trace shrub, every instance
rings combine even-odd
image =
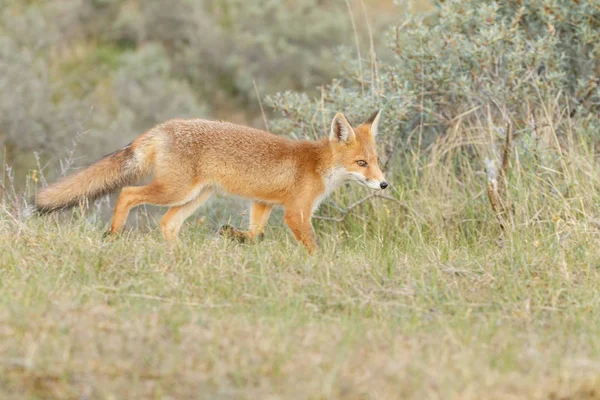
[[[424,125],[422,145],[428,145],[446,131],[456,117],[479,106],[478,112],[470,113],[471,118],[486,118],[488,104],[495,114],[501,111],[510,113],[516,120],[523,116],[527,104],[538,107],[550,96],[563,95],[572,109],[581,108],[581,115],[585,116],[598,111],[599,92],[597,75],[600,70],[600,13],[593,3],[577,4],[582,2],[529,1],[497,2],[486,0],[450,1],[438,3],[436,10],[425,18],[411,18],[389,32],[389,44],[396,54],[395,61],[380,64],[376,76],[367,69],[361,78],[355,67],[341,81],[332,83],[324,93],[325,98],[308,101],[303,95],[294,93],[281,94],[271,98],[272,105],[302,125],[304,134],[312,134],[310,121],[324,109],[329,117],[337,109],[347,109],[351,117],[364,116],[375,106],[386,106],[388,123],[393,121],[393,135],[407,139],[416,125]],[[345,59],[343,65],[357,64],[351,59]],[[360,82],[364,82],[366,93],[362,92]]]
[[[386,162],[400,187],[396,187],[399,194],[411,189],[431,198],[431,202],[417,201],[417,208],[424,204],[437,204],[437,210],[424,212],[425,219],[438,218],[438,226],[445,226],[451,218],[451,209],[461,209],[461,218],[473,221],[473,216],[487,212],[486,197],[481,195],[485,180],[480,177],[487,157],[488,184],[514,177],[506,196],[519,200],[520,207],[511,207],[521,222],[573,212],[565,198],[578,198],[582,207],[579,212],[596,214],[598,183],[595,163],[589,157],[590,146],[598,144],[600,93],[598,78],[600,63],[600,11],[593,2],[559,2],[551,0],[497,2],[488,0],[438,2],[433,12],[423,18],[411,18],[389,31],[389,47],[396,53],[393,61],[379,61],[375,68],[359,68],[351,57],[340,61],[349,71],[341,78],[324,87],[321,97],[312,99],[304,94],[288,92],[269,97],[269,103],[286,118],[271,123],[272,127],[280,133],[304,137],[322,136],[327,132],[331,118],[336,111],[345,111],[352,122],[358,123],[379,106],[385,109],[380,129]],[[512,173],[507,164],[499,165],[500,150],[510,153],[513,145],[515,157]],[[457,199],[479,199],[465,204]]]

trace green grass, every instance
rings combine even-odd
[[[425,156],[404,154],[386,175],[393,186],[386,191],[388,199],[374,198],[359,205],[341,222],[314,221],[321,248],[311,257],[298,245],[281,222],[281,210],[272,215],[265,241],[252,245],[233,243],[214,234],[219,224],[244,222],[236,202],[211,203],[183,227],[180,247],[170,250],[157,229],[152,210],[131,215],[129,228],[116,240],[102,241],[106,221],[95,211],[26,219],[19,215],[18,197],[9,189],[0,204],[0,398],[45,399],[172,399],[195,398],[224,399],[600,399],[600,211],[600,164],[581,135],[572,136],[572,144],[559,149],[542,143],[531,152],[515,144],[507,171],[509,214],[503,231],[486,195],[487,180],[482,161],[490,147],[485,140],[491,127],[464,130],[479,147],[471,146],[469,152],[440,142]],[[333,201],[339,205],[352,204],[367,193],[353,185],[334,192]],[[337,216],[335,207],[323,205],[319,215]],[[34,192],[35,174],[28,179],[28,196]]]
[[[180,249],[168,250],[157,230],[131,229],[116,241],[101,241],[102,226],[74,218],[60,221],[44,218],[15,222],[7,210],[0,218],[0,398],[241,398],[448,399],[515,398],[558,399],[597,398],[600,345],[598,229],[590,221],[541,223],[515,229],[500,240],[493,218],[482,215],[487,227],[475,234],[420,225],[417,201],[405,212],[376,200],[368,225],[353,216],[342,224],[318,222],[321,251],[309,257],[275,218],[264,242],[254,245],[237,245],[215,236],[212,228],[187,224]]]

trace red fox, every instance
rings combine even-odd
[[[352,179],[367,187],[377,190],[385,189],[388,185],[379,166],[375,139],[381,114],[379,109],[365,122],[354,129],[343,114],[338,112],[333,119],[329,137],[314,141],[298,141],[259,130],[230,123],[197,119],[168,121],[151,129],[137,138],[129,145],[95,162],[87,168],[77,172],[39,191],[35,198],[35,208],[41,214],[69,208],[103,196],[123,187],[114,210],[111,228],[107,234],[116,234],[121,231],[132,208],[145,203],[170,207],[159,223],[166,241],[174,242],[184,221],[215,192],[220,191],[252,200],[249,231],[241,231],[228,226],[220,233],[228,233],[242,240],[252,240],[262,236],[272,208],[277,205],[284,206],[284,220],[297,240],[312,253],[316,248],[316,240],[311,221],[312,216],[319,205],[340,183]],[[130,186],[151,173],[153,180],[145,186]]]

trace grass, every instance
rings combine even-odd
[[[600,322],[598,284],[600,276],[599,230],[593,217],[545,219],[543,212],[535,223],[516,224],[503,236],[477,186],[471,194],[452,192],[454,198],[425,190],[429,178],[421,176],[420,190],[413,184],[411,174],[394,179],[402,188],[393,193],[406,207],[374,200],[341,223],[317,222],[321,251],[309,257],[274,216],[266,241],[255,245],[237,245],[215,236],[212,224],[187,224],[180,249],[168,250],[157,229],[130,229],[117,241],[101,241],[102,224],[77,217],[21,220],[6,207],[0,219],[0,398],[180,398],[433,399],[591,399],[600,397]],[[565,202],[545,199],[549,215]],[[536,200],[531,189],[526,196],[531,206]]]
[[[25,220],[20,214],[20,197],[10,189],[4,193],[0,210],[0,398],[31,399],[203,398],[218,399],[590,399],[600,398],[600,256],[600,198],[600,164],[588,139],[591,129],[557,118],[536,131],[534,146],[522,138],[515,142],[506,171],[508,182],[505,198],[511,217],[505,215],[503,231],[486,195],[485,157],[495,158],[489,132],[497,130],[490,119],[486,125],[465,124],[463,130],[441,138],[425,155],[406,152],[386,175],[393,186],[387,192],[391,199],[374,198],[359,205],[340,222],[315,220],[321,249],[312,257],[298,246],[281,222],[281,211],[272,216],[265,241],[254,245],[232,243],[215,235],[218,224],[243,222],[235,202],[206,207],[183,228],[181,247],[167,248],[149,212],[130,216],[130,227],[118,240],[102,241],[106,223],[97,211]],[[366,193],[355,187],[336,191],[332,199],[338,204],[354,204]],[[341,211],[324,204],[320,215],[336,216]],[[36,171],[28,179],[28,189],[41,178]],[[1,181],[4,187],[14,185],[10,179]],[[523,126],[520,135],[531,134]]]
[[[297,245],[275,214],[265,241],[255,245],[237,245],[215,236],[216,224],[230,217],[219,207],[210,208],[208,222],[186,224],[179,249],[169,249],[144,213],[132,216],[129,230],[115,241],[102,241],[105,221],[96,214],[24,219],[20,214],[21,203],[2,170],[0,200],[0,399],[172,399],[195,398],[226,399],[600,399],[600,261],[599,164],[593,149],[597,124],[574,120],[563,104],[534,118],[533,114],[512,121],[519,133],[507,173],[510,216],[503,231],[486,197],[485,157],[495,157],[495,134],[502,135],[506,121],[476,121],[464,114],[425,154],[408,147],[391,173],[394,202],[376,198],[354,209],[342,222],[315,221],[321,249],[312,257]],[[92,55],[110,67],[121,48],[101,47]],[[334,195],[337,203],[353,204],[362,194],[354,190]],[[91,55],[81,53],[63,67],[78,70]],[[336,209],[324,207],[323,212],[336,215]],[[233,212],[233,222],[240,222],[240,216]]]

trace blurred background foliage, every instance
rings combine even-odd
[[[376,106],[385,108],[387,117],[382,119],[388,139],[393,142],[403,141],[406,150],[427,146],[442,138],[460,122],[478,127],[487,126],[489,118],[503,130],[509,121],[524,139],[535,128],[530,117],[546,111],[545,120],[557,120],[566,113],[587,127],[584,132],[599,139],[597,121],[600,108],[600,5],[599,1],[515,0],[507,1],[469,0],[436,2],[434,11],[423,15],[410,15],[385,30],[385,45],[395,53],[393,58],[370,58],[368,52],[361,62],[352,54],[345,52],[339,62],[349,70],[325,87],[318,97],[289,91],[270,96],[270,105],[288,117],[275,124],[283,132],[293,131],[300,136],[313,136],[324,130],[335,110],[344,110],[356,123]],[[550,104],[557,105],[558,109],[549,111]]]
[[[517,226],[527,226],[533,220],[553,220],[564,214],[574,221],[582,215],[597,215],[600,186],[596,163],[600,142],[600,4],[597,0],[560,1],[556,0],[462,1],[437,1],[427,14],[407,15],[379,35],[394,55],[382,57],[367,53],[361,59],[347,51],[337,61],[346,67],[344,73],[323,88],[317,97],[298,91],[284,91],[268,97],[267,103],[286,117],[271,122],[270,127],[276,132],[302,137],[322,136],[336,110],[344,110],[352,123],[358,123],[376,106],[384,109],[378,141],[382,151],[381,158],[395,197],[403,199],[424,196],[417,201],[410,201],[412,215],[423,215],[423,226],[451,228],[465,229],[466,221],[478,221],[496,214],[504,227],[509,219]],[[471,233],[481,232],[478,222],[469,228]]]
[[[54,0],[47,1],[0,0],[0,143],[2,162],[13,166],[18,175],[37,167],[34,151],[42,165],[50,163],[45,172],[51,177],[56,175],[58,161],[76,144],[75,156],[83,158],[78,164],[84,164],[124,144],[156,123],[175,117],[198,117],[230,120],[263,128],[258,97],[284,90],[292,90],[316,96],[319,87],[342,73],[349,66],[339,56],[347,53],[356,58],[356,42],[367,56],[371,37],[375,40],[374,46],[382,45],[380,32],[409,12],[420,12],[428,7],[407,2],[395,7],[390,0],[325,1],[321,0],[265,0],[260,2],[237,0]]]
[[[197,117],[223,119],[264,128],[258,99],[264,99],[270,131],[303,139],[325,135],[334,112],[343,110],[355,125],[379,107],[384,108],[379,142],[388,176],[398,191],[413,187],[441,198],[440,188],[447,187],[448,198],[480,198],[480,207],[488,207],[480,194],[484,165],[497,164],[508,135],[523,169],[520,184],[530,179],[540,185],[537,197],[522,200],[538,211],[547,200],[547,185],[563,199],[581,191],[597,193],[592,160],[600,141],[600,3],[596,0],[468,0],[464,1],[358,0],[266,0],[259,2],[236,0],[172,0],[60,0],[46,1],[0,0],[0,140],[2,163],[13,165],[12,174],[27,174],[40,167],[50,180],[74,164],[84,165],[126,143],[152,125],[173,117]],[[598,203],[596,196],[585,196],[590,208]],[[589,166],[588,179],[581,176],[584,164]],[[426,175],[432,166],[441,166],[434,174]],[[512,186],[514,197],[523,192]],[[465,185],[471,179],[478,184]]]

